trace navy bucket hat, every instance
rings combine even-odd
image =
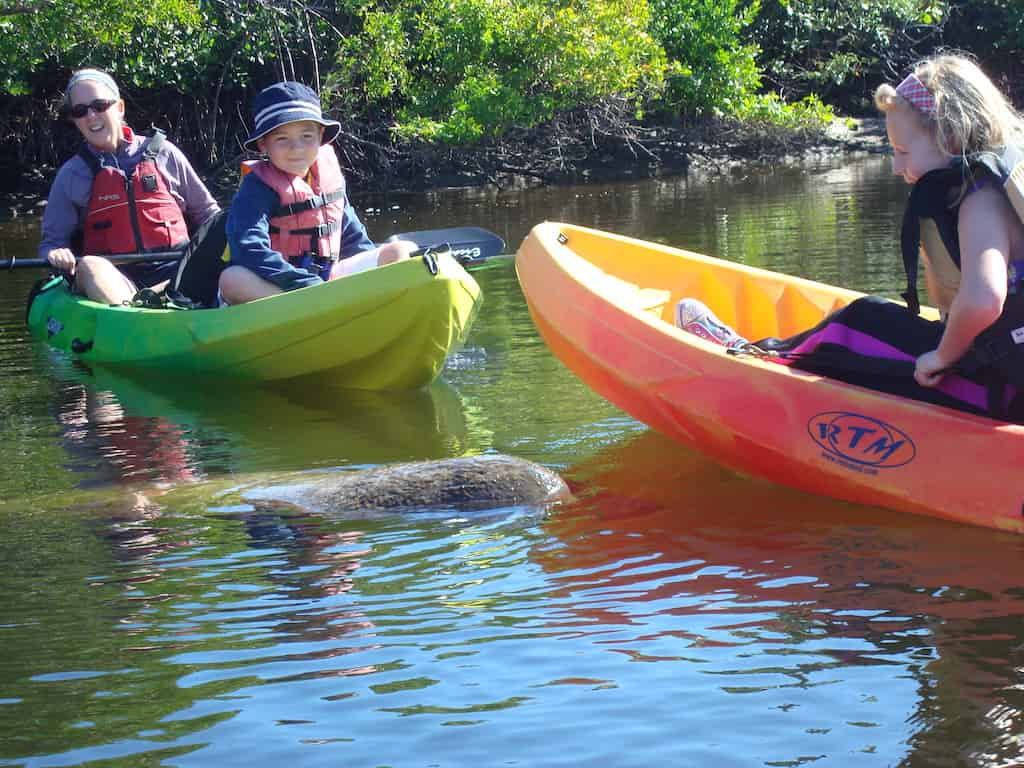
[[[301,121],[313,121],[324,127],[322,144],[328,144],[336,138],[340,130],[340,122],[323,118],[319,97],[313,90],[304,84],[292,81],[285,81],[266,87],[256,96],[253,106],[254,127],[244,143],[245,149],[257,150],[256,142],[264,136],[284,124]]]

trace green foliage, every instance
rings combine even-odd
[[[767,78],[793,98],[813,93],[849,107],[862,108],[873,86],[923,55],[929,41],[934,41],[946,12],[946,0],[858,0],[854,2],[837,2],[833,0],[764,0],[753,29],[762,46],[761,61]]]
[[[950,46],[973,51],[986,58],[993,57],[1019,61],[1024,47],[1024,4],[1019,0],[985,0],[985,2],[957,3],[948,8],[949,23],[945,27],[945,41]]]
[[[223,79],[235,85],[284,77],[307,78],[319,56],[334,58],[338,37],[333,18],[310,12],[302,3],[282,4],[233,0],[64,0],[40,5],[37,12],[0,16],[0,92],[14,95],[55,91],[72,70],[89,65],[109,70],[127,91],[170,88],[204,98],[212,82]]]
[[[759,5],[757,0],[745,6],[737,0],[651,0],[651,32],[662,45],[673,64],[669,77],[668,103],[678,108],[699,113],[736,114],[761,83],[756,59],[758,47],[748,41],[745,31],[755,18]]]
[[[812,94],[797,102],[787,104],[775,93],[752,95],[746,99],[736,113],[736,117],[746,122],[767,124],[797,130],[808,130],[821,131],[828,127],[836,118],[832,108],[822,102],[817,96]]]
[[[813,92],[833,104],[855,113],[872,110],[871,93],[879,82],[890,81],[906,72],[913,63],[941,48],[966,51],[975,55],[994,73],[1018,76],[1024,40],[1024,3],[1016,0],[779,0],[763,0],[753,31],[762,46],[761,63],[767,82],[791,99]]]
[[[556,4],[542,0],[427,0],[395,5],[394,10],[365,10],[360,38],[343,45],[331,83],[335,92],[362,93],[368,107],[375,99],[388,98],[398,104],[396,129],[399,134],[460,143],[499,133],[513,126],[530,127],[552,117],[557,111],[595,102],[612,95],[624,95],[638,105],[661,89],[666,65],[664,51],[648,33],[647,4],[622,0],[577,0]]]
[[[282,77],[323,84],[325,101],[337,116],[390,127],[397,136],[463,144],[540,124],[565,111],[625,100],[634,114],[717,115],[784,125],[812,125],[828,118],[826,103],[854,112],[870,109],[870,91],[940,44],[972,51],[1013,76],[1024,44],[1024,2],[1017,0],[704,0],[317,0],[46,0],[13,0],[0,15],[0,96],[28,96],[36,103],[53,104],[73,68],[93,65],[110,70],[137,102],[149,98],[168,110],[195,109],[194,141],[217,141],[229,156],[252,89]]]
[[[0,17],[0,90],[12,94],[26,94],[32,92],[32,83],[40,72],[56,69],[66,72],[88,65],[108,68],[116,74],[130,76],[129,82],[164,82],[175,79],[174,67],[163,65],[165,55],[171,62],[182,47],[189,47],[189,38],[202,26],[202,14],[193,0],[63,0],[48,4],[41,4],[35,12]]]
[[[374,11],[366,14],[362,40],[369,45],[363,49],[362,56],[358,56],[359,51],[353,50],[346,53],[361,61],[365,74],[366,97],[371,101],[383,100],[407,91],[411,78],[403,57],[408,45],[400,20],[396,15]]]

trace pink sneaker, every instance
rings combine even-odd
[[[746,347],[749,342],[719,320],[704,303],[692,298],[686,298],[679,302],[676,309],[676,323],[681,329],[705,339],[731,348]]]

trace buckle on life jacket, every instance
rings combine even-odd
[[[318,254],[309,254],[311,264],[319,270],[328,269],[332,267],[339,259],[333,255],[322,256]]]
[[[294,215],[303,212],[322,208],[340,199],[344,198],[345,194],[345,189],[339,189],[334,191],[320,194],[299,202],[293,203],[279,207],[272,213],[272,217],[281,217]]]
[[[339,259],[333,255],[322,256],[311,251],[307,251],[300,256],[289,260],[290,263],[299,268],[318,276],[325,281],[330,280],[330,275],[334,265]]]
[[[295,235],[309,235],[317,239],[329,236],[335,232],[341,230],[341,222],[336,221],[332,221],[310,227],[290,229],[289,232]]]

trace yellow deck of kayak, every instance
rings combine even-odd
[[[649,426],[740,471],[816,494],[1021,533],[1024,529],[1024,427],[856,387],[751,356],[730,356],[725,348],[674,327],[674,306],[684,296],[702,299],[720,319],[749,339],[791,335],[809,328],[861,294],[656,244],[565,224],[547,222],[533,228],[516,255],[517,274],[535,324],[553,353],[592,389]]]
[[[449,354],[465,339],[480,300],[480,289],[474,279],[448,254],[436,255],[437,272],[432,274],[421,257],[238,306],[204,310],[150,309],[102,305],[71,294],[59,280],[36,296],[29,309],[28,322],[32,335],[87,362],[172,376],[187,375],[266,382],[328,383],[356,389],[385,390],[419,388],[435,379]]]

